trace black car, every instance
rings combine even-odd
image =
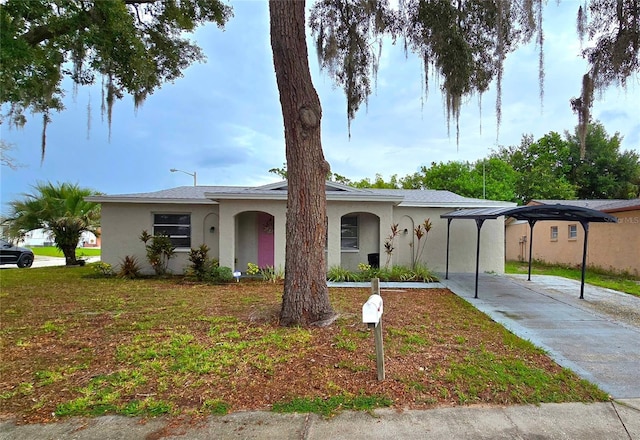
[[[0,264],[16,264],[20,268],[26,268],[31,266],[34,260],[34,253],[29,249],[15,246],[4,240],[0,239]]]

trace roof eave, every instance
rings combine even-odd
[[[86,201],[97,203],[126,203],[149,204],[193,204],[204,205],[217,204],[217,202],[207,199],[196,199],[174,198],[156,198],[134,197],[120,197],[116,196],[112,197],[108,196],[90,196],[85,198]]]
[[[327,201],[365,202],[379,202],[399,204],[404,200],[404,196],[372,194],[368,193],[327,193],[326,196]],[[245,193],[205,193],[205,197],[214,200],[263,200],[267,201],[272,200],[287,200],[287,192],[276,192],[268,194],[262,193],[255,193],[247,192]]]

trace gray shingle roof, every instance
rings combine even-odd
[[[286,199],[286,182],[279,183],[256,187],[232,186],[184,186],[152,192],[93,196],[86,199],[91,201],[103,203],[117,202],[122,203],[195,203],[204,204],[223,199],[252,199],[279,200]],[[507,202],[493,201],[463,197],[450,191],[436,190],[419,190],[399,189],[355,188],[332,182],[327,183],[327,195],[329,200],[369,201],[392,202],[407,207],[502,207],[515,206],[515,203]]]

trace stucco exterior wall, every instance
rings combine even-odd
[[[416,242],[412,229],[429,217],[432,224],[432,228],[428,235],[425,248],[422,257],[422,262],[431,270],[437,272],[445,272],[446,268],[447,234],[447,219],[441,219],[440,215],[450,212],[452,208],[411,208],[397,207],[394,212],[394,222],[399,224],[399,228],[402,232],[396,241],[396,249],[393,256],[394,264],[406,264],[411,261],[412,248],[408,245],[412,241]],[[449,272],[475,272],[476,258],[477,228],[474,220],[464,219],[458,219],[451,222],[450,231],[449,260]],[[504,273],[504,221],[502,217],[497,219],[484,221],[481,231],[481,242],[479,266],[479,272]],[[402,233],[407,229],[407,234]]]
[[[266,212],[274,217],[274,267],[283,270],[285,263],[286,200],[222,200],[217,204],[186,204],[128,203],[112,202],[102,204],[102,261],[117,267],[125,256],[135,256],[146,273],[153,273],[146,260],[144,244],[138,238],[142,230],[153,231],[153,213],[187,213],[191,215],[191,248],[204,243],[210,248],[209,257],[219,259],[220,265],[229,267],[235,270],[246,271],[246,262],[257,262],[257,236],[255,219],[258,212]],[[391,224],[398,223],[401,234],[396,237],[395,248],[389,265],[410,265],[412,248],[408,245],[414,238],[413,229],[428,217],[434,226],[426,239],[426,245],[421,262],[435,272],[445,272],[446,255],[447,221],[439,217],[453,208],[398,207],[390,203],[329,201],[327,208],[328,237],[327,242],[327,267],[340,266],[355,271],[359,263],[367,263],[369,254],[380,253],[380,266],[385,266],[387,256],[384,250],[384,243],[390,233]],[[454,220],[451,224],[451,236],[449,272],[475,272],[476,226],[474,220]],[[480,271],[504,273],[504,229],[502,219],[485,221],[482,229]],[[342,251],[340,244],[341,218],[346,215],[358,215],[359,250],[355,251]],[[178,249],[168,268],[174,273],[181,273],[189,266],[188,249]]]
[[[219,217],[217,205],[192,205],[158,204],[104,203],[102,207],[101,219],[102,237],[101,261],[112,265],[116,271],[124,256],[135,256],[144,273],[154,273],[146,259],[145,244],[138,238],[144,229],[152,234],[153,228],[153,214],[158,213],[187,213],[191,215],[191,247],[197,247],[205,243],[210,249],[209,254],[210,258],[218,258]],[[170,260],[169,270],[174,273],[182,273],[185,267],[189,265],[188,256],[189,249],[177,249],[175,257]],[[211,233],[211,227],[216,229]]]
[[[587,266],[596,267],[616,272],[626,272],[636,275],[640,274],[640,210],[610,213],[618,218],[618,223],[589,223],[589,237],[587,253]],[[535,224],[533,234],[533,241],[532,259],[551,263],[564,264],[577,266],[582,263],[584,231],[579,222],[541,221]],[[528,224],[509,224],[506,229],[507,245],[507,260],[528,261],[529,243],[531,239]],[[577,239],[569,239],[569,227],[572,223],[577,226]],[[558,235],[557,240],[552,240],[550,231],[553,226],[557,227]],[[522,240],[524,236],[527,241],[525,255],[521,256]]]

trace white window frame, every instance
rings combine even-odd
[[[553,241],[557,241],[558,239],[558,226],[551,226],[550,229],[550,240]]]
[[[578,233],[577,232],[577,224],[569,224],[568,227],[568,239],[571,240],[576,240],[577,238]]]

